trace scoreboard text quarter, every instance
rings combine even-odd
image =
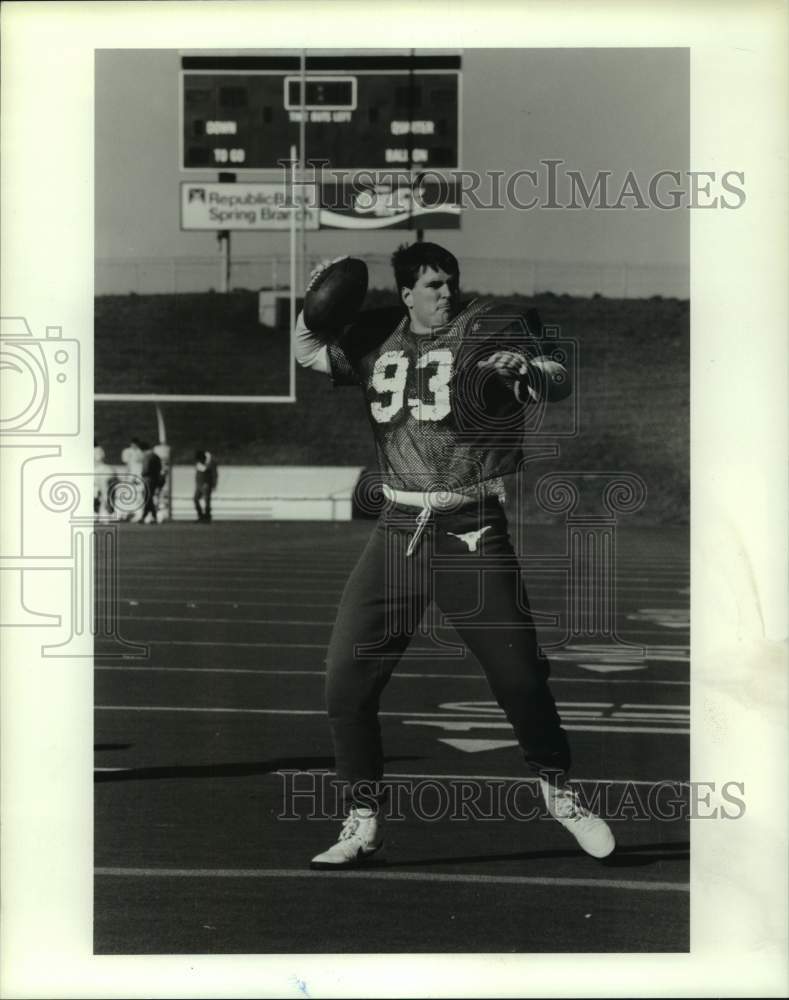
[[[305,93],[302,101],[299,56],[182,56],[181,170],[275,170],[290,157],[291,147],[298,144],[303,102],[307,161],[324,161],[325,168],[352,170],[430,169],[451,170],[460,166],[460,89],[461,59],[459,55],[369,56],[306,56]]]

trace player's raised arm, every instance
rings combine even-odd
[[[335,374],[328,346],[336,341],[347,324],[353,320],[361,307],[367,291],[368,278],[366,265],[360,259],[344,256],[321,262],[312,272],[305,293],[304,308],[298,317],[295,328],[295,356],[300,365],[330,375]]]
[[[324,374],[330,374],[331,371],[326,341],[309,329],[304,320],[303,311],[298,314],[295,326],[295,359],[303,367],[317,371]]]

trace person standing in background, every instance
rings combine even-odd
[[[152,518],[151,523],[158,524],[156,499],[162,484],[162,463],[160,457],[147,442],[141,446],[143,452],[142,467],[141,473],[144,486],[144,502],[141,519],[144,524],[148,517]]]
[[[211,500],[212,494],[218,483],[218,467],[211,453],[203,450],[197,450],[195,456],[195,482],[194,503],[197,514],[197,521],[206,523],[212,521],[211,508]]]
[[[134,436],[126,448],[121,452],[121,460],[130,475],[134,477],[142,478],[143,460],[143,451],[140,440]],[[144,516],[143,511],[145,499],[141,489],[134,505],[136,513],[126,518],[136,522],[142,521]]]
[[[114,469],[106,463],[106,456],[104,448],[94,439],[94,471],[95,475],[93,504],[94,514],[111,513],[111,502],[109,496],[109,478],[114,475]]]

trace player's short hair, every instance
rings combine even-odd
[[[427,242],[417,242],[401,245],[392,256],[392,264],[394,271],[398,294],[405,288],[412,288],[425,268],[444,271],[451,276],[459,277],[459,262],[453,254],[438,244]]]
[[[206,452],[203,450],[197,450],[195,453],[195,458],[196,462],[202,463],[206,463]]]

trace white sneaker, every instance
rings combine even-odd
[[[541,778],[540,783],[543,796],[549,813],[575,837],[580,847],[587,853],[596,858],[604,858],[612,853],[616,845],[614,836],[606,822],[582,806],[577,794],[569,788],[555,786]]]
[[[352,807],[348,816],[344,822],[338,841],[326,851],[314,857],[309,866],[314,869],[335,869],[355,867],[365,864],[383,846],[382,819],[378,814],[368,807]]]

